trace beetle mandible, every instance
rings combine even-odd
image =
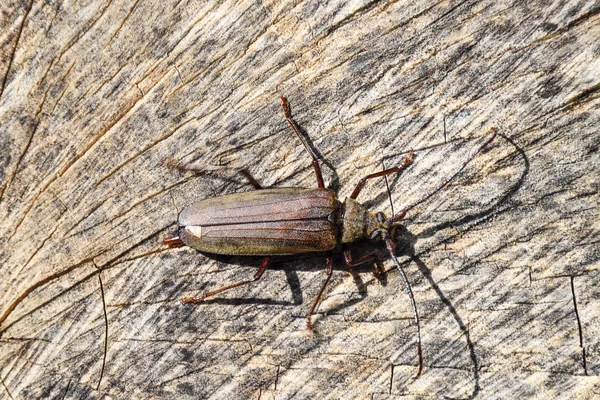
[[[215,254],[265,256],[260,267],[252,279],[237,282],[205,293],[197,297],[182,298],[182,303],[199,303],[212,296],[230,289],[258,281],[266,270],[273,255],[288,255],[311,252],[328,252],[326,277],[307,314],[307,329],[312,331],[311,318],[333,273],[333,257],[330,252],[341,244],[345,261],[350,267],[369,262],[380,264],[374,252],[354,260],[347,245],[360,239],[367,239],[384,241],[387,249],[404,282],[411,302],[415,323],[419,367],[415,379],[421,375],[423,363],[419,318],[413,293],[407,277],[395,255],[396,245],[394,239],[395,231],[409,210],[422,203],[444,187],[465,168],[468,163],[492,141],[496,135],[495,129],[490,137],[451,175],[435,188],[390,218],[386,218],[383,213],[370,211],[355,200],[368,180],[400,172],[412,164],[414,154],[410,151],[400,165],[369,175],[361,179],[349,197],[342,202],[338,200],[333,190],[325,188],[322,174],[317,157],[309,145],[292,117],[289,103],[285,97],[280,96],[286,120],[312,159],[318,187],[314,189],[296,188],[265,189],[244,169],[235,170],[246,178],[256,191],[231,194],[208,199],[188,205],[178,215],[178,236],[164,238],[164,244],[171,247],[185,245],[204,252]],[[169,161],[168,166],[187,171],[208,171]]]

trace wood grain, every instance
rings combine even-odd
[[[598,215],[600,163],[600,3],[596,1],[329,1],[186,1],[90,0],[81,2],[5,0],[0,19],[0,399],[68,398],[353,399],[481,398],[588,399],[600,398],[600,219]],[[304,316],[325,276],[324,258],[310,255],[279,260],[258,283],[199,306],[181,306],[179,298],[254,275],[260,260],[241,258],[209,258],[187,248],[167,249],[160,242],[175,230],[177,210],[196,200],[250,189],[238,178],[224,173],[195,176],[166,168],[166,157],[196,165],[245,166],[266,187],[316,187],[310,159],[287,125],[277,97],[287,95],[295,117],[320,155],[327,184],[343,199],[363,176],[401,162],[408,150],[416,153],[414,166],[388,181],[370,182],[358,199],[388,214],[412,202],[452,172],[495,126],[501,135],[449,188],[409,214],[398,253],[411,280],[422,319],[425,370],[420,380],[411,381],[417,365],[412,312],[402,282],[389,259],[381,283],[368,268],[349,271],[338,256],[333,280],[314,320],[315,335],[311,340],[304,335]],[[366,252],[370,245],[361,245],[354,253]]]

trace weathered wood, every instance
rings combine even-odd
[[[255,2],[3,1],[0,14],[0,249],[0,398],[280,398],[587,398],[600,397],[600,270],[598,196],[600,169],[600,2],[418,1]],[[284,120],[277,94],[289,97],[294,115],[322,157],[326,183],[347,197],[360,177],[400,162],[408,150],[416,151],[415,164],[389,183],[395,211],[434,186],[462,162],[494,125],[502,135],[449,188],[410,214],[400,254],[412,282],[423,323],[425,370],[420,380],[411,381],[417,363],[410,305],[400,279],[388,259],[382,284],[366,269],[348,271],[339,257],[331,285],[315,319],[315,338],[304,337],[304,316],[324,277],[324,258],[308,256],[285,259],[267,271],[260,282],[200,306],[181,306],[179,298],[253,275],[261,260],[208,258],[189,249],[165,249],[160,240],[175,230],[177,209],[196,200],[248,189],[242,180],[222,174],[195,176],[167,169],[162,161],[168,157],[198,165],[246,166],[264,186],[315,186],[310,160]],[[358,199],[390,215],[392,211],[384,181],[369,183]]]

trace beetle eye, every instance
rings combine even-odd
[[[383,223],[385,219],[384,215],[382,214],[384,213],[378,212],[376,215],[376,217],[379,223]]]
[[[381,234],[381,232],[379,230],[375,230],[375,232],[374,230],[370,236],[370,239],[373,240],[377,238],[377,236]]]

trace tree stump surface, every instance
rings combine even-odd
[[[598,215],[600,163],[600,2],[418,1],[285,2],[275,1],[24,1],[5,0],[0,21],[0,399],[64,398],[211,399],[505,399],[509,398],[600,399],[600,219]],[[416,163],[398,176],[369,182],[358,199],[388,216],[423,195],[455,170],[495,127],[500,135],[447,188],[408,214],[397,254],[412,284],[421,318],[425,368],[421,379],[411,380],[417,369],[415,331],[409,299],[399,275],[381,243],[357,245],[355,256],[376,248],[387,271],[377,280],[370,265],[349,270],[337,254],[334,275],[313,322],[314,337],[306,337],[304,317],[325,277],[325,258],[318,254],[279,258],[260,281],[196,306],[180,304],[178,299],[253,276],[261,259],[240,257],[208,257],[189,248],[167,249],[161,239],[176,232],[177,211],[193,201],[251,189],[243,180],[229,173],[191,174],[167,168],[168,158],[198,166],[246,167],[266,187],[316,187],[308,155],[285,122],[278,95],[289,98],[294,115],[320,157],[326,183],[344,200],[362,176],[396,165],[413,149]]]

